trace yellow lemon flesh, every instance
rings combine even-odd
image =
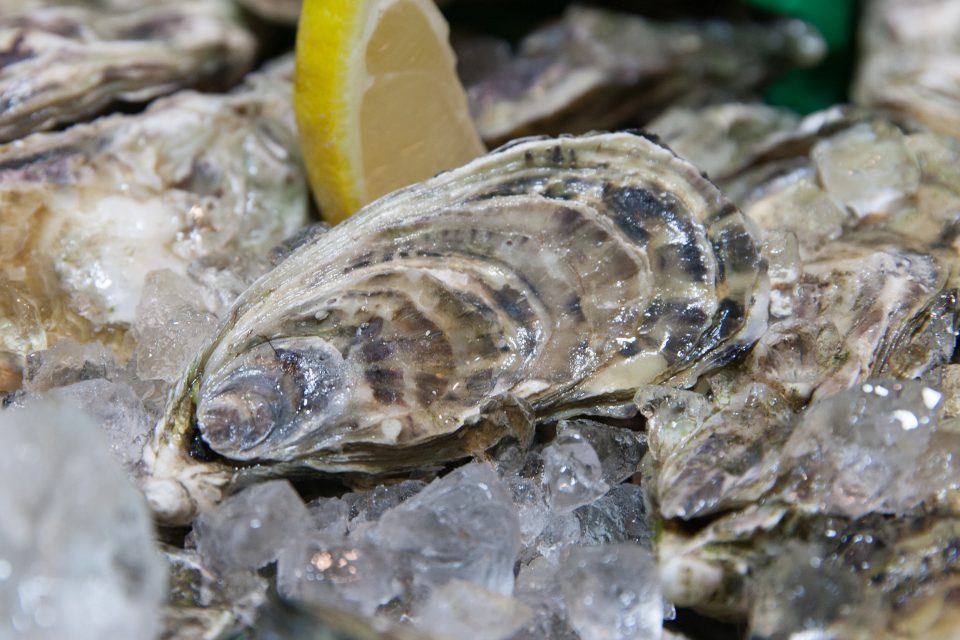
[[[423,180],[445,169],[455,168],[486,152],[471,120],[464,91],[455,72],[455,57],[449,45],[447,24],[432,0],[305,0],[298,28],[294,104],[309,182],[325,219],[335,223],[346,218],[364,204],[398,188]]]

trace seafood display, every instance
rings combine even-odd
[[[722,3],[573,3],[437,2],[448,15],[477,129],[495,149],[471,162],[385,195],[334,227],[315,222],[292,106],[296,1],[0,0],[0,452],[0,637],[155,640],[320,638],[454,640],[691,640],[774,639],[955,640],[960,637],[960,128],[956,73],[958,3],[952,0],[866,1],[851,103],[803,114],[779,106],[763,88],[782,71],[816,65],[835,44],[806,23]],[[484,12],[504,18],[499,30],[474,17]]]
[[[932,129],[956,136],[960,135],[960,45],[955,26],[960,20],[960,4],[955,0],[873,0],[865,3],[864,16],[860,29],[860,37],[863,53],[852,89],[852,99],[859,104],[887,109],[915,118]]]
[[[496,144],[518,136],[534,134],[576,133],[622,125],[644,123],[672,103],[696,105],[753,96],[768,78],[782,68],[814,65],[826,52],[820,36],[800,21],[782,21],[774,25],[682,22],[659,23],[633,16],[576,5],[566,11],[562,21],[531,34],[520,43],[517,55],[467,86],[468,96],[479,132],[486,142]]]
[[[223,462],[258,463],[256,473],[290,473],[300,466],[322,471],[390,472],[423,466],[481,451],[512,431],[524,441],[531,417],[542,419],[583,408],[628,402],[639,384],[671,380],[690,385],[700,373],[734,358],[755,340],[765,326],[766,282],[757,246],[740,212],[691,166],[652,141],[630,134],[607,134],[576,138],[517,141],[473,163],[387,197],[292,254],[245,293],[227,315],[228,319],[179,383],[153,444],[149,496],[156,512],[183,521],[215,498],[233,470]],[[221,458],[199,466],[186,451],[198,437]],[[165,504],[182,487],[188,492]]]
[[[81,121],[119,102],[138,103],[184,88],[225,89],[237,81],[252,65],[256,44],[251,34],[236,20],[232,3],[227,0],[203,0],[186,3],[153,3],[135,7],[51,6],[0,14],[0,141],[14,140],[27,134]]]
[[[8,369],[31,351],[43,349],[62,338],[105,341],[122,354],[125,334],[133,323],[148,274],[164,269],[202,284],[212,276],[235,273],[240,289],[267,267],[269,249],[306,223],[307,197],[290,106],[291,60],[250,78],[245,86],[228,95],[208,95],[186,92],[158,101],[142,114],[113,116],[53,133],[36,134],[0,148],[0,353],[7,353]],[[224,288],[226,276],[208,286],[207,308],[218,313],[223,299],[236,296]]]

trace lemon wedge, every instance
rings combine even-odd
[[[306,168],[313,193],[326,220],[335,223],[346,218],[364,204],[398,188],[423,180],[445,169],[455,168],[486,152],[470,117],[465,93],[455,72],[455,57],[448,41],[448,25],[432,0],[305,0],[298,28],[294,104]]]

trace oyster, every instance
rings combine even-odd
[[[297,22],[300,12],[302,0],[236,0],[240,5],[246,9],[256,14],[272,21],[289,24],[294,24]]]
[[[480,135],[490,144],[533,133],[583,132],[598,128],[645,121],[672,103],[698,104],[741,97],[757,90],[777,68],[815,64],[826,51],[822,39],[801,21],[784,21],[768,25],[714,21],[702,23],[656,23],[636,16],[577,6],[571,7],[560,23],[530,34],[521,44],[517,57],[466,89]]]
[[[861,55],[858,72],[852,90],[853,100],[860,104],[885,108],[915,118],[935,130],[960,137],[960,39],[957,35],[957,26],[960,22],[960,3],[955,0],[872,0],[866,3],[860,29]]]
[[[265,73],[252,76],[243,89],[229,95],[203,95],[187,91],[157,102],[142,114],[113,116],[55,133],[36,134],[0,148],[0,353],[9,364],[66,336],[81,341],[100,339],[118,348],[134,318],[147,273],[161,268],[202,279],[208,271],[255,272],[247,283],[266,269],[268,249],[307,222],[307,197],[289,99],[293,61],[286,60]]]
[[[253,36],[237,21],[232,3],[227,0],[197,0],[186,3],[167,2],[138,7],[45,7],[0,16],[0,141],[14,140],[29,133],[81,121],[118,102],[143,103],[155,97],[188,87],[227,89],[250,68],[256,48]]]
[[[740,356],[764,329],[767,303],[764,268],[746,220],[696,168],[644,137],[624,132],[571,138],[519,140],[465,166],[379,200],[293,254],[242,294],[215,336],[178,383],[145,457],[150,474],[145,491],[160,519],[183,522],[219,498],[226,485],[253,476],[311,471],[380,474],[413,469],[478,452],[514,430],[522,440],[531,420],[577,412],[577,408],[631,404],[634,390],[643,383],[691,384],[699,374]]]

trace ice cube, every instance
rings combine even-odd
[[[606,493],[610,486],[603,478],[603,469],[597,453],[584,437],[572,429],[558,433],[556,440],[543,450],[544,464],[542,480],[547,502],[551,509],[559,513],[570,512],[578,507],[589,503]]]
[[[159,608],[165,596],[165,566],[155,546],[151,518],[144,501],[110,453],[104,434],[77,406],[62,399],[33,398],[26,407],[0,411],[0,573],[0,637],[27,637],[39,640],[67,638],[78,640],[110,638],[151,639],[159,632]]]
[[[606,544],[622,542],[631,542],[651,548],[652,535],[646,511],[644,491],[640,485],[630,484],[621,484],[612,488],[607,494],[591,504],[579,508],[574,512],[579,521],[581,529],[581,544]]]
[[[110,448],[116,459],[129,468],[133,467],[141,461],[143,448],[146,443],[154,422],[147,413],[141,400],[129,385],[104,379],[95,379],[79,382],[52,390],[49,394],[55,397],[71,398],[90,416],[106,435],[110,443]]]
[[[429,633],[434,640],[459,640],[465,638],[473,640],[503,640],[509,638],[533,618],[533,611],[527,606],[515,599],[461,580],[452,580],[443,586],[433,589],[427,601],[415,611],[413,618],[416,626]]]
[[[580,438],[592,447],[600,460],[603,480],[611,486],[627,479],[639,470],[641,461],[646,450],[646,443],[642,435],[628,429],[620,428],[592,420],[580,419],[560,422],[558,428],[558,438],[564,441]]]
[[[437,479],[415,496],[385,513],[369,535],[384,550],[400,558],[417,585],[437,586],[458,578],[506,595],[512,594],[514,578],[513,569],[520,547],[520,527],[517,513],[508,490],[490,466],[482,463],[471,463]]]
[[[570,622],[584,640],[660,640],[664,609],[656,563],[649,551],[638,545],[628,544],[606,545],[608,546],[572,547],[565,550],[561,557],[557,578],[559,588],[563,594]]]
[[[298,600],[341,608],[369,616],[381,605],[401,594],[401,586],[394,576],[394,563],[373,544],[362,540],[326,537],[321,534],[300,538],[286,547],[280,555],[277,574],[277,587],[282,596]]]
[[[277,559],[283,549],[295,543],[307,534],[312,523],[309,511],[291,485],[286,480],[276,480],[252,486],[230,497],[209,511],[200,515],[195,524],[196,544],[203,562],[211,569],[221,574],[228,574],[232,571],[255,570]]]
[[[147,276],[140,301],[137,307],[134,332],[137,342],[135,353],[138,377],[145,379],[157,379],[173,382],[177,380],[217,324],[217,318],[208,312],[202,303],[202,292],[188,280],[167,269],[150,272]]]
[[[815,546],[794,543],[786,549],[781,550],[773,564],[765,569],[760,577],[750,615],[750,638],[847,638],[864,640],[876,637],[882,630],[886,617],[886,608],[880,605],[879,591],[869,590],[855,574],[821,553]]]
[[[112,352],[99,342],[81,344],[70,340],[62,340],[49,349],[28,354],[23,386],[27,391],[38,392],[87,380],[102,378],[112,378],[116,372],[116,365]]]
[[[917,381],[869,381],[813,405],[807,411],[785,445],[787,459],[781,463],[792,482],[787,490],[792,499],[801,500],[827,512],[857,518],[873,511],[903,513],[944,489],[945,484],[951,483],[952,466],[941,467],[940,478],[934,465],[928,463],[940,453],[931,449],[931,437],[937,432],[942,413],[943,393]]]

